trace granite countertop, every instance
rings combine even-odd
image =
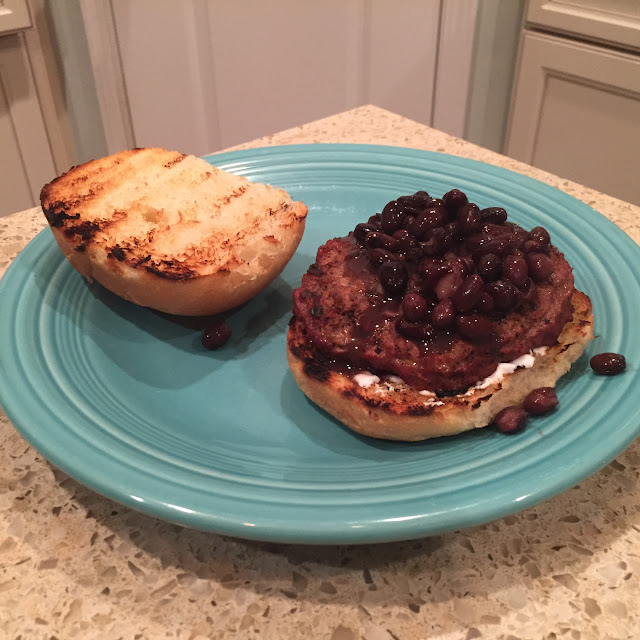
[[[640,638],[640,614],[636,605],[640,594],[640,444],[638,440],[613,462],[575,488],[540,505],[483,526],[414,541],[360,546],[305,546],[249,542],[191,530],[150,518],[99,496],[51,466],[17,433],[4,415],[0,421],[0,631],[2,638],[40,639],[91,638],[178,638],[189,640],[212,638],[327,638],[333,640],[490,639],[547,639]],[[366,106],[251,142],[238,148],[294,143],[341,142],[396,145],[447,152],[506,167],[544,181],[588,203],[640,242],[640,208],[525,165],[375,107]],[[0,273],[46,222],[38,208],[0,218]]]

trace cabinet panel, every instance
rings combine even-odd
[[[611,51],[599,47],[570,42],[550,36],[525,32],[506,148],[507,155],[628,201],[640,204],[640,183],[637,179],[637,168],[640,162],[640,58]]]
[[[547,81],[532,164],[554,173],[566,176],[578,182],[587,182],[598,190],[616,195],[624,200],[640,203],[640,186],[637,175],[640,144],[640,107],[639,96],[619,92],[609,87],[591,86],[570,78],[550,76]]]
[[[29,28],[31,24],[29,12],[26,0],[0,0],[0,34],[4,34]]]
[[[528,24],[570,34],[575,34],[580,37],[610,43],[616,46],[640,50],[640,2],[636,0],[530,0],[526,19]]]

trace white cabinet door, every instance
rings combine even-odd
[[[32,25],[26,0],[0,0],[0,34],[4,34],[28,28]]]
[[[507,155],[630,202],[640,205],[640,181],[637,176],[640,163],[640,57],[550,36],[525,31],[505,151]]]
[[[176,3],[172,0],[112,0],[113,16],[135,143],[139,146],[165,146],[200,155],[371,102],[427,124],[431,118],[441,0],[395,0],[391,2],[364,0],[326,0],[317,3],[294,0],[193,1]],[[103,59],[110,48],[104,47]]]
[[[580,37],[612,44],[618,47],[626,47],[640,51],[640,0],[530,0],[526,18],[528,24],[568,34],[575,34]]]

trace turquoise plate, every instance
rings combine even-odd
[[[123,301],[98,286],[88,286],[63,258],[48,229],[39,234],[16,259],[0,283],[0,403],[20,433],[52,463],[95,491],[143,512],[184,525],[245,538],[302,543],[358,543],[415,538],[489,521],[543,501],[571,487],[609,462],[634,440],[640,430],[637,367],[640,357],[638,317],[640,302],[640,249],[622,231],[592,209],[564,193],[516,173],[458,157],[393,147],[341,145],[302,145],[226,153],[206,158],[231,171],[285,188],[310,207],[304,241],[282,275],[265,292],[228,317],[234,336],[222,350],[208,353],[200,345],[200,331]],[[296,386],[286,364],[285,338],[291,311],[291,294],[315,256],[316,249],[329,238],[343,235],[394,197],[420,189],[439,195],[456,186],[481,206],[502,205],[525,228],[544,224],[575,269],[577,286],[593,300],[598,337],[559,385],[560,408],[550,416],[533,419],[524,433],[510,438],[490,429],[414,444],[370,440],[352,433],[308,401]],[[622,376],[596,377],[588,367],[589,356],[601,351],[623,352],[631,365]]]

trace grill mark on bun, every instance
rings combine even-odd
[[[64,231],[65,236],[71,238],[76,235],[79,235],[85,243],[90,242],[98,231],[106,225],[101,225],[99,222],[85,221],[78,224],[67,227]]]
[[[171,280],[187,280],[195,278],[197,274],[188,267],[172,261],[163,261],[161,266],[146,265],[145,268],[147,272],[164,279]]]
[[[472,404],[471,407],[474,410],[480,408],[481,404],[486,401],[490,399],[493,395],[494,394],[489,394],[487,395],[482,397]]]
[[[135,268],[150,261],[152,257],[149,253],[148,255],[134,263],[132,266]]]
[[[220,201],[221,205],[227,205],[233,200],[238,198],[242,195],[247,191],[248,186],[243,185],[236,189],[230,194],[225,197]]]
[[[181,154],[164,164],[165,168],[169,169],[173,167],[183,161],[187,156],[185,154]]]
[[[407,411],[407,415],[416,417],[423,416],[428,416],[434,413],[435,407],[432,405],[411,405]]]
[[[126,256],[124,251],[119,245],[115,245],[107,255],[108,259],[110,257],[114,257],[120,262],[124,261]]]
[[[60,203],[55,203],[51,208],[43,208],[43,211],[48,222],[52,227],[64,227],[66,220],[76,220],[80,218],[80,213],[68,214],[66,209],[57,210]]]
[[[321,362],[319,358],[308,358],[304,360],[304,371],[306,375],[320,382],[324,382],[329,379],[331,372],[329,368],[325,363]]]

